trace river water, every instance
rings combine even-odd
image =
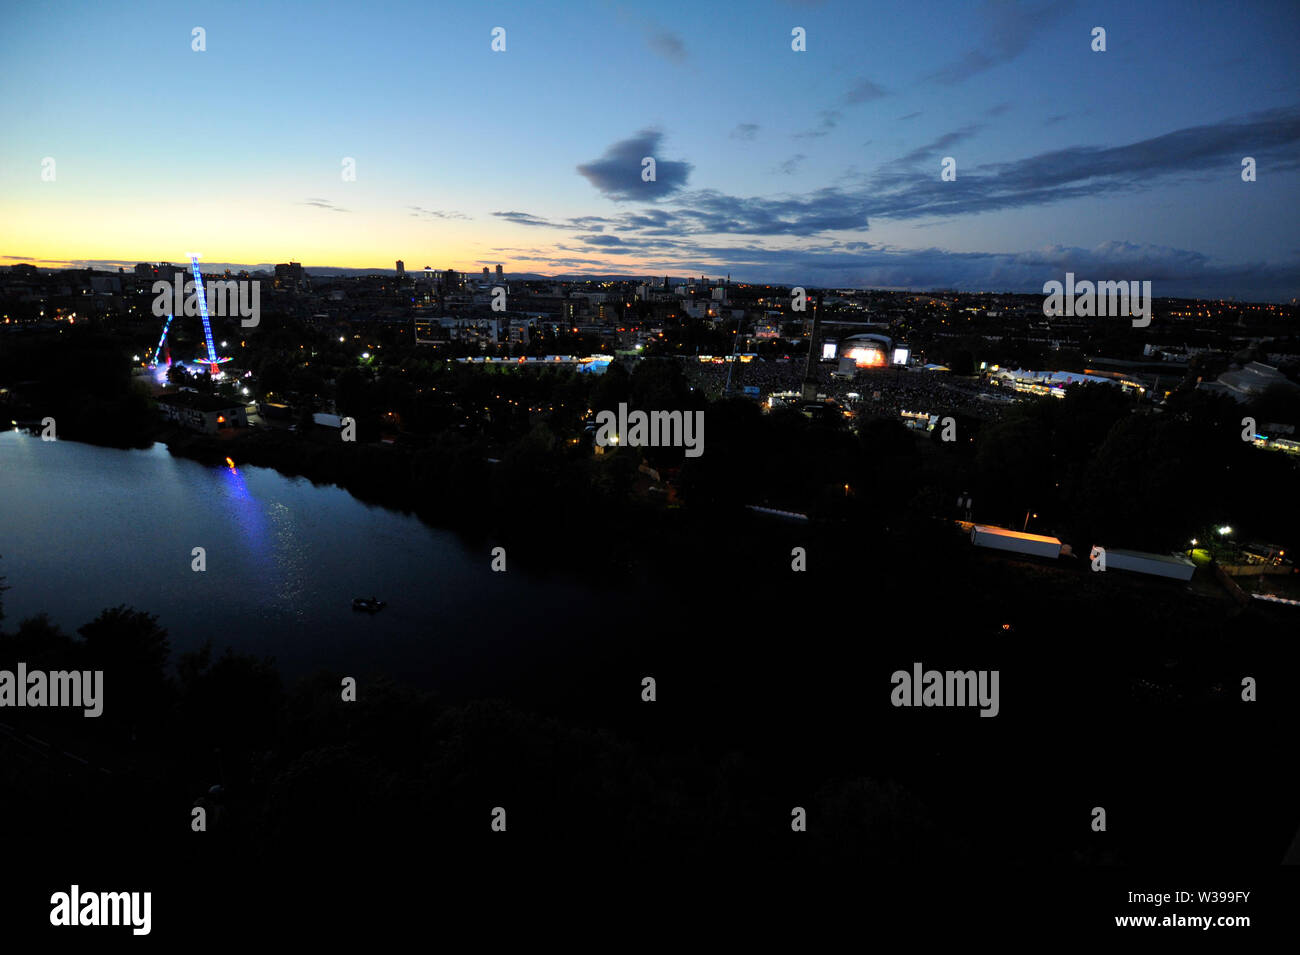
[[[492,573],[489,543],[472,553],[456,534],[428,527],[416,518],[358,501],[345,491],[256,467],[212,467],[172,456],[161,443],[147,450],[121,450],[35,437],[15,431],[0,433],[0,573],[12,588],[3,595],[6,630],[40,611],[70,634],[108,607],[123,604],[155,614],[172,639],[172,659],[210,639],[214,648],[272,656],[286,678],[325,668],[351,674],[388,673],[416,686],[458,692],[493,692],[518,677],[593,603],[594,595],[572,579],[542,579],[508,563],[506,573]],[[352,597],[373,595],[389,604],[374,616],[351,610]],[[194,547],[206,549],[206,571],[192,570]]]

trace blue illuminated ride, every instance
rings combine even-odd
[[[218,358],[211,330],[205,292],[202,282],[202,277],[199,266],[197,254],[190,254],[191,266],[203,327],[207,352],[207,357],[198,359],[201,364],[208,364],[211,375],[215,377],[221,374],[220,365],[231,360],[231,358]]]
[[[157,367],[159,357],[162,353],[173,316],[172,314],[168,314],[161,336],[150,363],[151,368]],[[168,347],[168,358],[167,363],[170,367],[170,351]]]

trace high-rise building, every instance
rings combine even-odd
[[[489,268],[485,266],[482,270],[483,279],[485,283],[490,280],[490,272]]]
[[[275,269],[275,287],[280,288],[298,288],[305,284],[305,274],[300,263],[291,262],[286,264],[276,264]]]
[[[403,277],[405,272],[403,260],[396,260],[396,273],[399,278]]]
[[[496,273],[496,279],[498,283],[503,283],[503,268],[501,264],[497,264],[495,269]]]

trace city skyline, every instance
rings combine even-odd
[[[1293,214],[1300,184],[1294,148],[1300,136],[1291,46],[1300,13],[1284,4],[1260,4],[1240,16],[1160,4],[1134,11],[1119,5],[946,4],[939,15],[951,28],[933,31],[934,11],[899,10],[877,19],[850,4],[775,2],[756,6],[740,28],[729,14],[670,2],[643,13],[625,5],[441,11],[435,24],[414,4],[395,4],[373,20],[354,22],[349,7],[292,4],[248,18],[144,4],[114,45],[99,42],[123,17],[88,5],[67,4],[79,30],[49,33],[43,13],[17,12],[0,48],[9,61],[0,150],[0,209],[8,228],[0,263],[50,266],[175,261],[197,248],[205,265],[297,261],[311,268],[392,269],[394,260],[470,272],[505,262],[507,274],[727,275],[734,280],[839,287],[1035,292],[1067,271],[1107,278],[1152,280],[1156,295],[1286,302],[1300,293],[1300,225]],[[1091,50],[1093,27],[1106,28],[1106,52]],[[939,178],[944,157],[956,159],[956,181]],[[656,158],[656,181],[640,179],[645,156]],[[1242,181],[1241,160],[1256,160],[1257,181]],[[791,50],[795,27],[806,30],[806,52]],[[340,177],[344,158],[355,160],[356,181]],[[504,52],[491,50],[497,26],[506,29]],[[195,27],[204,29],[204,51],[190,48]],[[55,179],[41,179],[46,158],[55,160]]]

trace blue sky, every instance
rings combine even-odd
[[[0,220],[5,221],[0,263],[171,260],[197,250],[207,263],[299,261],[314,266],[470,268],[502,262],[509,273],[731,274],[739,280],[854,286],[1035,290],[1062,273],[1153,280],[1154,292],[1284,300],[1300,295],[1300,83],[1296,83],[1300,5],[1161,3],[625,3],[621,2],[431,5],[426,3],[44,4],[9,10],[0,37]],[[640,156],[656,157],[658,181],[642,183]],[[1090,50],[1092,27],[1106,28],[1106,53]],[[1241,181],[1243,156],[1257,159],[1257,182]],[[806,29],[807,52],[791,51],[791,29]],[[940,161],[955,158],[957,181],[940,181]],[[491,51],[492,28],[506,28],[506,52]],[[342,181],[342,157],[356,159],[356,181]],[[192,28],[206,30],[206,51],[191,50]],[[56,160],[56,180],[41,180],[43,158]]]

